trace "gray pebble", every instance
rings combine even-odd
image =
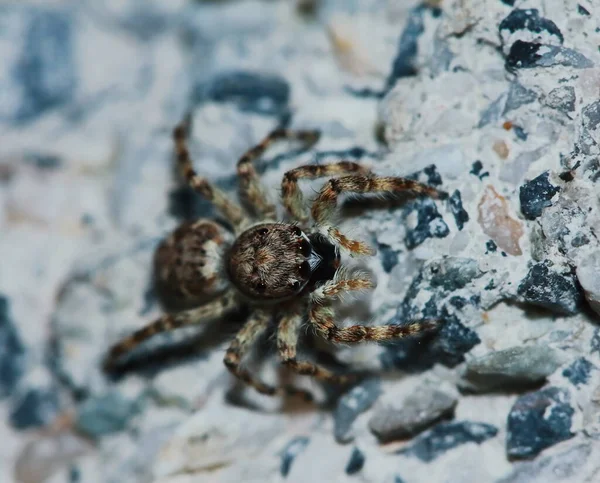
[[[547,106],[567,113],[573,112],[575,109],[576,96],[574,87],[570,86],[562,86],[556,88],[549,92],[548,96],[546,97],[544,101]]]
[[[4,296],[0,294],[0,399],[8,396],[13,392],[24,373],[26,362],[26,351],[15,324],[10,315],[10,305],[8,299]]]
[[[457,395],[440,389],[431,384],[427,383],[419,386],[407,397],[402,401],[392,403],[379,403],[373,410],[373,415],[369,422],[369,428],[381,442],[385,442],[409,437],[420,432],[436,421],[451,414],[457,403]]]
[[[112,391],[100,396],[88,399],[79,407],[75,423],[78,430],[94,438],[121,431],[125,429],[130,419],[135,413],[137,408],[135,403],[126,399],[117,391]]]
[[[368,379],[354,387],[340,398],[334,412],[334,433],[336,440],[340,443],[346,443],[352,441],[354,437],[351,432],[352,426],[357,417],[371,407],[375,402],[381,393],[381,386],[379,380],[375,379]]]
[[[556,350],[542,345],[534,345],[530,346],[518,346],[503,350],[494,352],[467,362],[464,379],[478,391],[484,391],[499,388],[511,388],[539,383],[557,370],[564,362],[564,356]]]

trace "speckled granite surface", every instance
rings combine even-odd
[[[263,481],[465,482],[596,481],[600,476],[600,332],[599,328],[600,126],[600,10],[591,0],[398,2],[382,0],[316,2],[315,11],[301,14],[294,1],[106,1],[4,2],[0,7],[0,432],[0,481],[38,482],[196,482]],[[445,322],[439,333],[419,341],[351,347],[318,346],[331,365],[369,371],[371,376],[344,394],[305,379],[296,382],[317,395],[316,405],[263,397],[234,383],[222,364],[223,351],[240,322],[231,319],[205,331],[183,331],[151,342],[126,376],[111,381],[100,372],[100,359],[112,342],[162,313],[151,285],[151,261],[155,244],[184,218],[212,215],[211,207],[180,186],[173,175],[171,130],[188,110],[194,115],[192,151],[196,168],[229,192],[235,193],[235,164],[240,155],[276,125],[322,129],[321,141],[306,153],[284,145],[267,154],[259,168],[275,199],[283,172],[301,164],[347,159],[368,163],[376,173],[411,176],[450,192],[449,201],[413,200],[368,210],[354,200],[347,203],[341,227],[377,247],[377,257],[351,262],[372,271],[379,284],[374,292],[340,307],[339,322],[400,323],[432,316]],[[261,376],[274,382],[281,374],[266,340]],[[307,195],[320,186],[307,184]]]

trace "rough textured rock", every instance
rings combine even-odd
[[[444,422],[437,425],[432,429],[418,436],[410,446],[401,450],[399,454],[404,454],[414,456],[425,462],[430,462],[446,452],[458,446],[469,443],[473,443],[480,444],[487,440],[496,436],[498,432],[497,428],[489,424],[466,421],[456,421],[454,422]]]
[[[372,406],[375,402],[381,393],[380,382],[376,379],[369,379],[354,387],[340,398],[338,402],[333,415],[334,419],[334,434],[337,441],[341,443],[346,443],[352,441],[353,437],[352,432],[352,425],[356,418]]]
[[[573,437],[571,427],[574,410],[570,404],[569,394],[566,390],[555,387],[549,387],[542,390],[521,396],[515,403],[508,416],[507,429],[508,433],[506,446],[508,457],[516,459],[523,458],[532,458],[545,449]]]
[[[0,433],[0,481],[75,481],[184,483],[195,481],[331,481],[359,479],[367,483],[414,481],[595,481],[599,471],[597,448],[583,443],[600,439],[599,352],[597,267],[600,175],[599,23],[591,2],[494,1],[394,2],[379,0],[310,2],[123,0],[90,7],[89,2],[22,0],[0,6],[0,131],[9,142],[0,143]],[[262,396],[235,381],[223,366],[223,354],[246,314],[154,337],[127,358],[123,376],[107,379],[99,367],[109,345],[161,315],[163,307],[151,285],[154,246],[182,220],[217,216],[217,212],[174,173],[172,129],[188,112],[194,119],[188,148],[196,170],[236,200],[238,158],[276,127],[321,130],[321,140],[307,151],[291,141],[274,144],[253,164],[272,200],[278,200],[283,173],[302,165],[334,163],[342,159],[366,164],[376,175],[408,177],[444,190],[448,199],[351,194],[340,198],[339,229],[350,238],[364,240],[379,252],[376,257],[342,257],[343,263],[372,274],[378,287],[358,297],[345,296],[334,304],[337,325],[407,324],[425,319],[438,321],[436,330],[398,341],[340,346],[321,342],[309,325],[302,328],[298,356],[338,372],[355,372],[380,381],[376,391],[331,386],[293,375],[277,364],[274,331],[264,336],[246,366],[267,382],[310,388],[317,402],[306,405],[292,398]],[[432,423],[390,447],[379,444],[368,424],[387,405],[402,413],[400,404],[432,380],[436,390],[449,394],[457,421]],[[326,179],[300,181],[308,205]],[[94,450],[66,435],[84,430],[94,439]],[[430,397],[417,405],[434,414]],[[546,383],[531,395],[524,389]],[[412,452],[384,455],[401,447]],[[287,219],[279,205],[277,220]]]
[[[511,388],[536,384],[543,381],[557,370],[565,361],[565,356],[558,351],[543,345],[533,345],[529,346],[519,346],[490,353],[484,356],[472,359],[467,362],[464,376],[467,382],[467,387],[479,391],[485,391],[500,388]]]
[[[416,387],[413,392],[402,401],[391,403],[387,401],[380,401],[373,410],[373,415],[369,422],[369,428],[377,437],[382,442],[409,437],[421,431],[440,419],[450,415],[457,403],[456,394],[442,390],[429,383]]]

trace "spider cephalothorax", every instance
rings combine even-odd
[[[114,368],[120,357],[154,334],[218,318],[243,305],[250,307],[251,315],[226,352],[224,363],[234,375],[266,394],[276,394],[277,389],[258,380],[241,366],[242,359],[259,336],[269,328],[272,320],[277,320],[277,347],[283,363],[298,374],[311,375],[320,379],[340,383],[348,380],[347,376],[335,374],[311,362],[297,360],[297,343],[302,324],[310,324],[318,335],[334,342],[347,343],[396,339],[418,334],[436,328],[436,321],[416,321],[402,325],[338,327],[335,323],[331,302],[345,292],[373,288],[372,280],[363,275],[354,277],[341,266],[340,253],[355,255],[372,255],[372,249],[365,243],[349,239],[332,222],[339,196],[345,193],[396,193],[405,191],[440,199],[447,197],[446,193],[409,179],[394,177],[377,177],[356,162],[342,161],[333,164],[301,166],[285,173],[282,182],[282,201],[293,223],[275,222],[276,209],[265,194],[253,164],[273,142],[282,139],[295,140],[310,146],[320,138],[318,131],[292,131],[277,129],[239,159],[240,197],[250,204],[259,220],[251,220],[241,207],[195,172],[188,152],[186,139],[190,121],[188,117],[174,132],[176,158],[182,174],[190,186],[220,209],[233,229],[233,234],[213,221],[204,219],[181,225],[158,248],[155,258],[155,274],[158,288],[178,299],[188,309],[164,316],[135,332],[112,347],[105,362],[106,370]],[[309,224],[298,180],[333,176],[324,185],[314,201],[310,213],[313,224]]]

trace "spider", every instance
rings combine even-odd
[[[435,329],[438,323],[432,320],[415,321],[404,325],[338,327],[335,322],[331,302],[345,293],[373,288],[375,284],[366,275],[352,277],[341,263],[341,253],[357,256],[375,254],[366,243],[348,238],[332,222],[339,196],[345,193],[389,193],[408,192],[440,199],[448,198],[446,193],[413,180],[397,177],[378,177],[358,163],[347,161],[318,165],[304,165],[286,172],[281,184],[283,205],[294,222],[276,222],[276,207],[266,195],[253,164],[274,142],[284,140],[301,142],[308,150],[319,140],[320,132],[316,130],[296,130],[276,129],[239,159],[236,170],[240,180],[240,196],[252,209],[252,216],[193,169],[187,143],[192,118],[188,115],[173,131],[176,160],[181,175],[193,189],[215,205],[226,218],[233,232],[207,218],[184,223],[159,245],[154,260],[157,283],[192,308],[163,316],[112,346],[105,360],[104,370],[114,370],[122,356],[156,334],[220,318],[243,305],[251,309],[249,317],[226,351],[224,363],[231,373],[263,394],[300,393],[310,399],[310,394],[298,389],[271,386],[261,381],[243,367],[242,362],[252,345],[270,327],[273,320],[277,321],[277,348],[283,364],[296,373],[343,385],[353,378],[348,374],[337,374],[314,363],[297,359],[297,345],[301,327],[308,323],[318,335],[332,342],[351,344],[366,341],[383,341],[413,336]],[[302,179],[336,176],[325,183],[313,202],[309,218],[298,183]]]

